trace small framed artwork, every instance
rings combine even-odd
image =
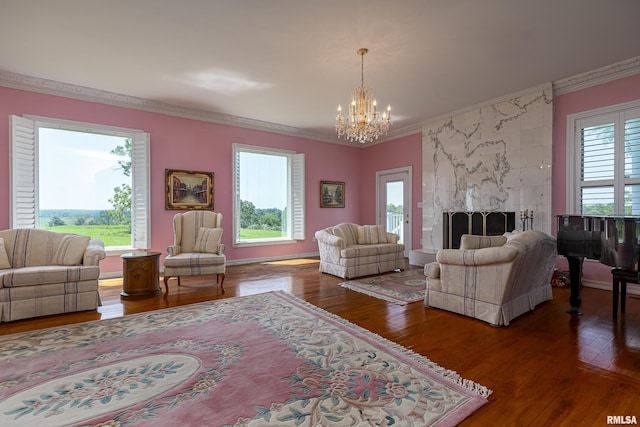
[[[214,172],[207,172],[167,169],[165,170],[166,188],[166,200],[165,209],[170,210],[214,210],[214,205],[213,198]]]
[[[325,181],[321,181],[320,186],[320,208],[345,208],[345,182]]]

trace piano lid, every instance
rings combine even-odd
[[[557,215],[557,233],[558,251],[559,255],[596,259],[603,264],[631,271],[638,271],[638,262],[640,255],[640,216],[606,216],[568,215]]]

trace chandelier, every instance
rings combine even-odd
[[[377,110],[377,103],[370,90],[364,86],[364,55],[368,53],[368,48],[360,48],[356,53],[361,56],[361,86],[354,89],[347,117],[343,117],[341,106],[338,106],[338,113],[336,119],[336,130],[339,138],[343,136],[347,139],[352,142],[356,141],[362,144],[376,140],[381,135],[385,135],[391,124],[391,108],[389,104],[386,111],[380,116]]]

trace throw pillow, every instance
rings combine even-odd
[[[218,252],[218,248],[220,243],[223,230],[220,228],[212,228],[200,227],[197,235],[194,247],[194,252],[203,253],[212,253],[214,254]]]
[[[383,225],[366,225],[364,226],[358,226],[358,244],[370,244],[387,243],[386,232]]]
[[[62,265],[67,266],[80,265],[83,259],[84,254],[90,240],[89,236],[73,235],[69,234],[62,237],[53,257],[52,262],[53,265]]]
[[[4,269],[8,269],[12,267],[9,261],[4,242],[4,238],[0,238],[0,270]]]

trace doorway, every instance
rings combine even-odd
[[[411,213],[412,199],[412,166],[376,172],[376,198],[377,214],[376,218],[377,224],[385,225],[387,231],[400,235],[399,243],[405,244],[405,251],[404,256],[408,257],[409,253],[412,248],[412,217]]]

